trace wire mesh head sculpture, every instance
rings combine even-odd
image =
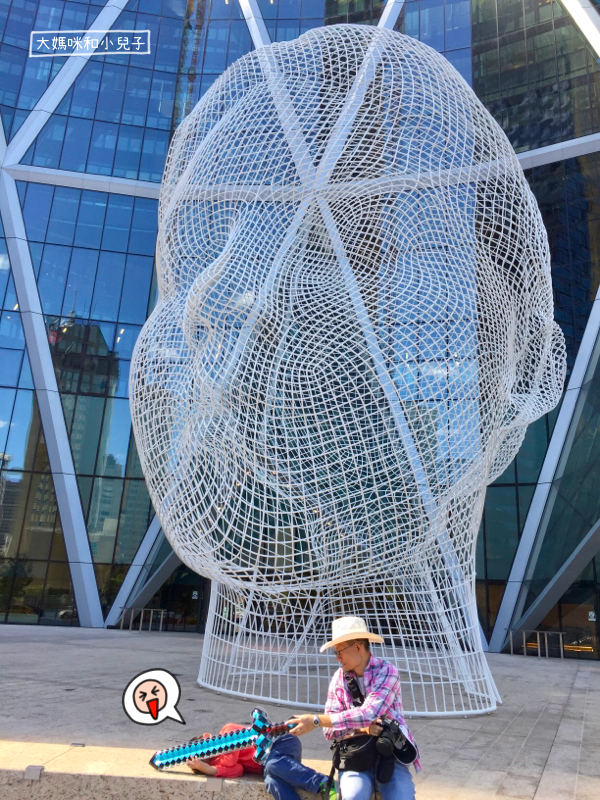
[[[564,382],[564,339],[553,319],[548,243],[539,211],[508,140],[468,86],[443,56],[407,36],[371,27],[344,25],[311,30],[296,40],[258,49],[237,61],[218,80],[179,127],[172,141],[161,191],[158,248],[160,297],[135,346],[130,385],[133,424],[144,473],[162,528],[183,563],[214,581],[200,674],[200,683],[234,693],[308,706],[322,704],[333,662],[317,653],[335,616],[360,616],[387,640],[384,653],[403,669],[406,710],[424,714],[481,712],[494,707],[498,696],[482,655],[474,592],[474,553],[486,486],[505,469],[518,450],[528,424],[556,405]]]

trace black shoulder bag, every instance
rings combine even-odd
[[[333,752],[332,763],[332,768],[329,776],[328,787],[331,788],[336,768],[340,771],[348,770],[357,771],[367,771],[376,765],[378,757],[376,745],[376,737],[369,734],[359,734],[330,745]],[[365,699],[355,677],[346,680],[352,698],[353,706],[357,707],[361,706]]]

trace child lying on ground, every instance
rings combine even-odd
[[[186,763],[195,772],[210,776],[229,778],[241,777],[244,772],[264,775],[265,785],[270,794],[277,800],[301,800],[294,788],[300,788],[321,796],[322,800],[335,800],[336,796],[335,789],[327,790],[327,776],[301,763],[301,743],[298,737],[290,734],[286,734],[274,740],[263,767],[253,760],[255,750],[253,746],[224,754],[205,760],[195,759]],[[220,730],[220,734],[229,733],[246,727],[229,722]],[[205,732],[204,738],[212,736]]]

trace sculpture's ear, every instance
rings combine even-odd
[[[500,443],[494,456],[488,479],[488,485],[501,475],[516,455],[523,441],[528,425],[553,409],[559,402],[565,380],[566,368],[565,341],[561,329],[555,321],[551,321],[546,331],[532,337],[532,347],[521,357],[528,367],[517,365],[517,373],[521,372],[521,380],[510,395],[511,405],[505,417],[506,421],[504,429],[500,434]]]

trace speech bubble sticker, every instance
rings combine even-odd
[[[176,707],[180,700],[181,690],[179,683],[174,675],[165,669],[152,669],[136,675],[128,684],[123,692],[122,701],[124,711],[131,721],[137,724],[146,725],[157,725],[170,718],[182,724],[186,724]]]

